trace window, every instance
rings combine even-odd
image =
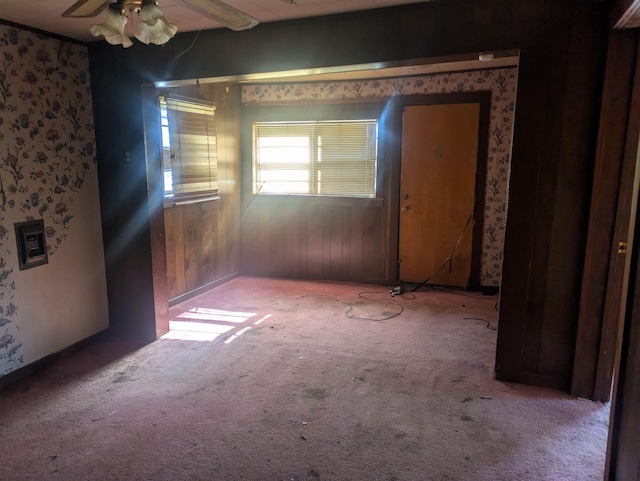
[[[164,190],[165,198],[172,199],[174,204],[216,199],[218,194],[217,163],[217,144],[214,115],[216,110],[213,104],[191,99],[160,97],[160,105],[163,148]]]
[[[348,197],[376,197],[376,175],[378,132],[378,121],[374,119],[360,120],[287,121],[253,122],[253,194],[291,194]]]

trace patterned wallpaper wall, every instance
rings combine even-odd
[[[359,99],[388,97],[402,95],[481,91],[491,91],[492,95],[487,172],[481,278],[482,285],[500,285],[502,269],[505,225],[506,219],[512,133],[516,101],[517,67],[493,69],[376,80],[306,83],[291,83],[250,85],[243,87],[242,97],[244,103],[279,102]]]
[[[95,171],[95,151],[88,67],[87,48],[10,27],[0,25],[0,376],[24,365],[25,322],[21,317],[21,307],[16,300],[18,291],[30,288],[20,282],[13,223],[34,219],[44,219],[48,252],[50,262],[75,227],[73,222],[75,210],[79,208],[76,200],[90,171]],[[64,289],[61,285],[60,295],[64,296]]]

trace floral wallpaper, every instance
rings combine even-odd
[[[48,256],[53,256],[66,239],[73,225],[74,202],[96,160],[88,68],[88,55],[85,47],[7,26],[0,25],[0,376],[19,367],[25,362],[19,318],[20,306],[15,304],[17,265],[16,246],[13,223],[40,218],[44,218]]]
[[[373,98],[381,98],[402,95],[481,91],[491,91],[492,95],[490,120],[489,147],[487,166],[487,177],[481,275],[481,284],[499,286],[501,282],[504,240],[507,208],[512,133],[516,101],[517,67],[506,67],[493,69],[374,80],[304,83],[293,83],[249,85],[243,87],[242,96],[244,103],[283,102],[314,100],[339,100]]]

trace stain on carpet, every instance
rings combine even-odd
[[[304,393],[304,397],[305,397],[317,400],[325,400],[328,396],[328,395],[325,389],[315,388],[305,388]]]
[[[117,374],[112,383],[122,383],[136,380],[131,377],[137,370],[137,366],[133,365],[127,367],[124,371],[120,371],[115,374]]]

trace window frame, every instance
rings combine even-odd
[[[385,141],[383,118],[383,113],[389,104],[385,102],[359,102],[304,105],[276,104],[245,106],[243,110],[242,142],[243,148],[243,169],[242,173],[244,197],[252,201],[267,202],[280,202],[290,199],[297,202],[319,205],[343,205],[347,206],[366,205],[382,207],[384,203],[386,170],[385,165]],[[353,120],[371,120],[376,119],[378,123],[378,135],[375,188],[375,197],[345,196],[309,194],[253,194],[254,171],[253,156],[253,122],[260,122],[332,121]]]
[[[166,92],[160,92],[157,99],[158,105],[158,116],[161,132],[160,142],[162,150],[162,181],[163,201],[164,207],[170,207],[219,200],[219,196],[220,188],[218,174],[219,169],[218,162],[218,151],[217,153],[218,134],[216,125],[218,112],[215,102],[209,100],[184,96]],[[162,131],[163,127],[162,102],[168,99],[212,108],[214,113],[212,122],[214,126],[215,134],[216,152],[215,157],[215,172],[214,177],[217,188],[190,195],[189,194],[175,195],[175,188],[172,189],[171,193],[168,193],[165,186],[165,177],[167,170],[165,155],[172,155],[170,145],[167,149],[165,145]],[[167,130],[169,139],[172,137],[168,111],[167,114]]]

